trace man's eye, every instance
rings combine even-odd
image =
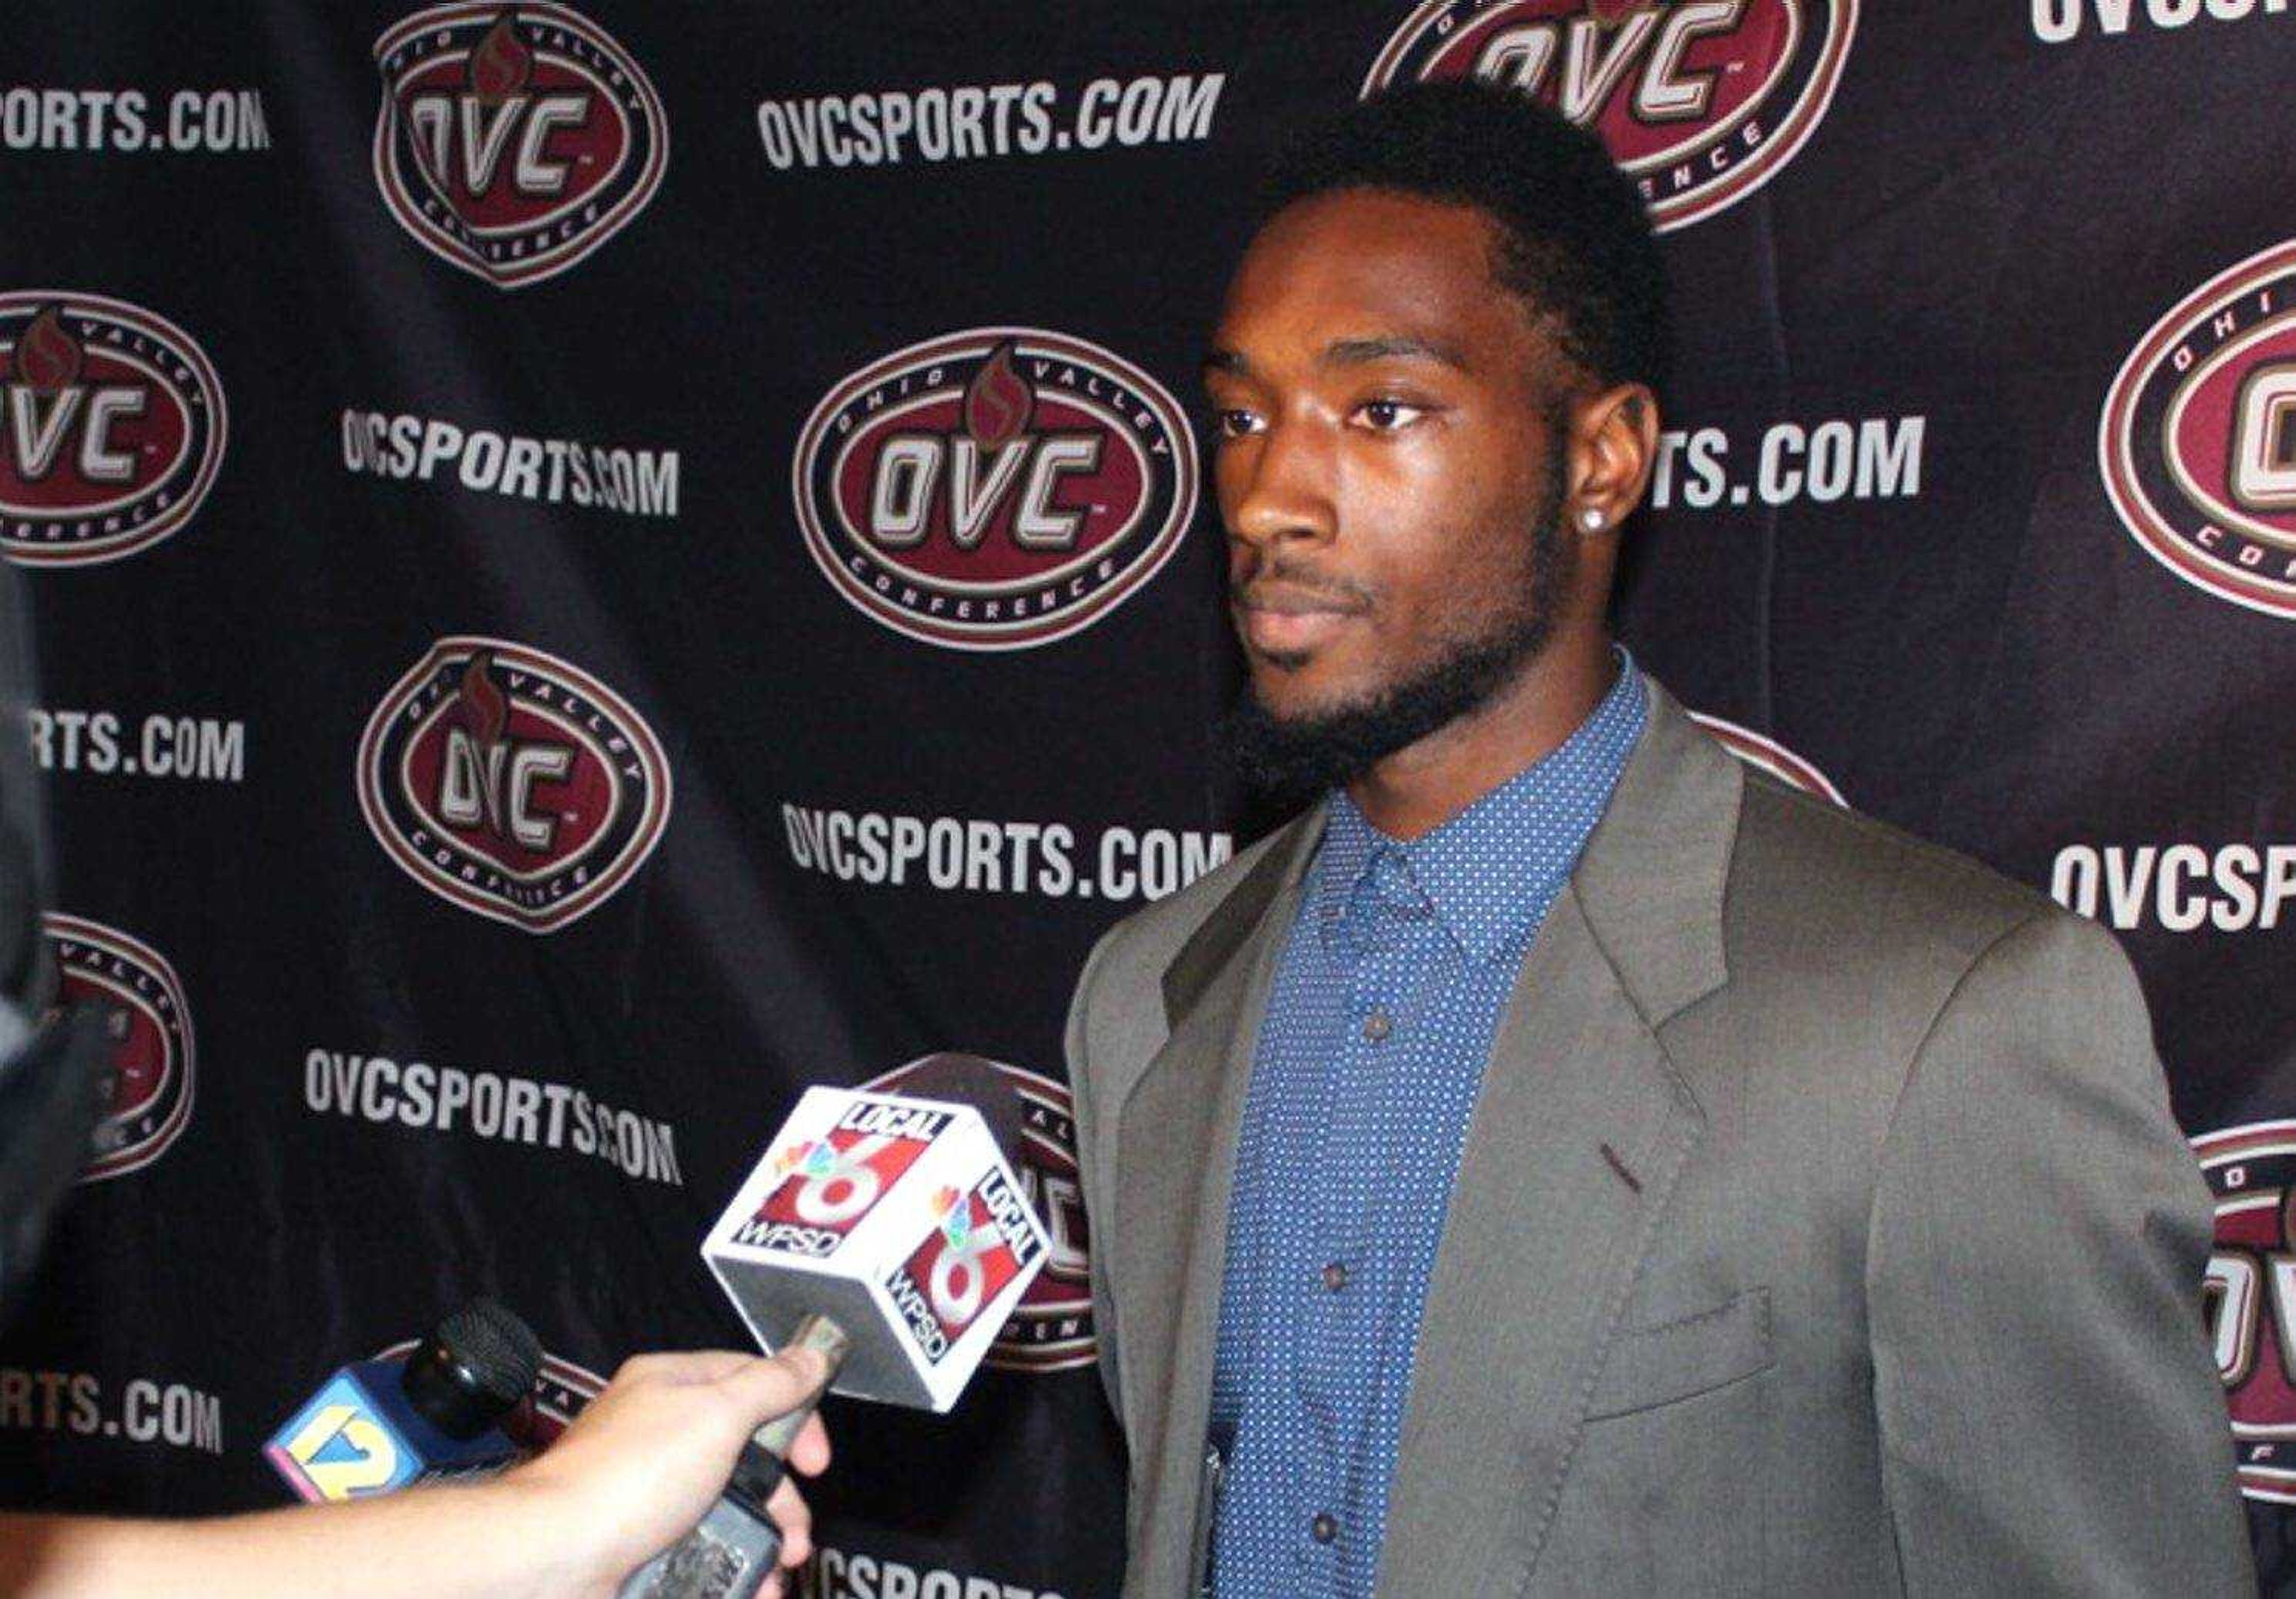
[[[1425,408],[1393,399],[1375,399],[1365,402],[1357,408],[1357,414],[1364,419],[1374,430],[1390,431],[1409,426],[1425,414]]]
[[[1232,439],[1241,437],[1258,429],[1258,418],[1250,411],[1238,408],[1218,408],[1214,411],[1213,417],[1215,428],[1223,438]]]

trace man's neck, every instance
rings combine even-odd
[[[1615,681],[1620,666],[1607,634],[1598,624],[1560,631],[1511,683],[1477,709],[1385,758],[1345,786],[1350,799],[1375,829],[1393,839],[1412,840],[1424,835],[1559,748],[1594,713]]]

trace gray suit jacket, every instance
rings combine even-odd
[[[1395,1472],[1377,1592],[1385,1599],[1589,1594],[2225,1595],[2254,1591],[2225,1406],[2202,1322],[2200,1286],[2211,1233],[2210,1197],[2170,1114],[2139,988],[2112,937],[1972,862],[1793,791],[1742,767],[1653,684],[1651,718],[1575,873],[1535,940],[1499,1025],[1434,1267]],[[1321,823],[1313,813],[1108,933],[1080,978],[1069,1029],[1103,1378],[1129,1445],[1128,1599],[1179,1599],[1198,1570],[1200,1487],[1234,1144],[1260,1017]]]

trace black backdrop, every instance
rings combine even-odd
[[[2210,1298],[2267,1580],[2279,1582],[2296,1409],[2282,1341],[2296,1108],[2296,1008],[2282,985],[2296,898],[2296,800],[2280,695],[2296,684],[2296,449],[2285,85],[2296,44],[2278,0],[1140,0],[1120,5],[252,3],[184,6],[18,0],[0,43],[0,542],[33,592],[59,870],[52,935],[71,992],[124,1003],[113,1108],[31,1316],[0,1345],[0,1493],[14,1502],[190,1513],[275,1502],[259,1444],[328,1367],[410,1335],[465,1294],[498,1292],[542,1332],[561,1415],[629,1351],[738,1338],[695,1254],[704,1226],[802,1085],[870,1081],[941,1048],[1004,1062],[1030,1098],[1034,1184],[1062,1250],[965,1404],[947,1421],[836,1406],[820,1592],[952,1599],[1110,1592],[1120,1543],[1119,1447],[1095,1382],[1057,1037],[1069,983],[1096,931],[1252,833],[1210,731],[1234,691],[1192,372],[1267,149],[1295,121],[1398,76],[1483,70],[1528,76],[1599,123],[1646,181],[1677,278],[1683,357],[1654,504],[1636,520],[1621,627],[1644,662],[1752,758],[2031,882],[2122,931],[2143,971],[2177,1103],[2223,1200]]]

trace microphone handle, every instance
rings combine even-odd
[[[829,1317],[814,1315],[800,1321],[787,1343],[814,1348],[828,1364],[822,1389],[798,1408],[763,1424],[742,1447],[726,1487],[693,1529],[635,1570],[618,1589],[618,1599],[747,1599],[759,1591],[776,1569],[783,1539],[766,1506],[786,1473],[785,1455],[818,1399],[835,1377],[850,1341]]]
[[[782,1544],[781,1533],[767,1514],[764,1505],[782,1475],[783,1461],[751,1444],[745,1444],[734,1478],[701,1521],[684,1537],[636,1570],[618,1590],[618,1599],[748,1599],[760,1590],[776,1568]],[[753,1495],[735,1487],[746,1477],[764,1491]]]

